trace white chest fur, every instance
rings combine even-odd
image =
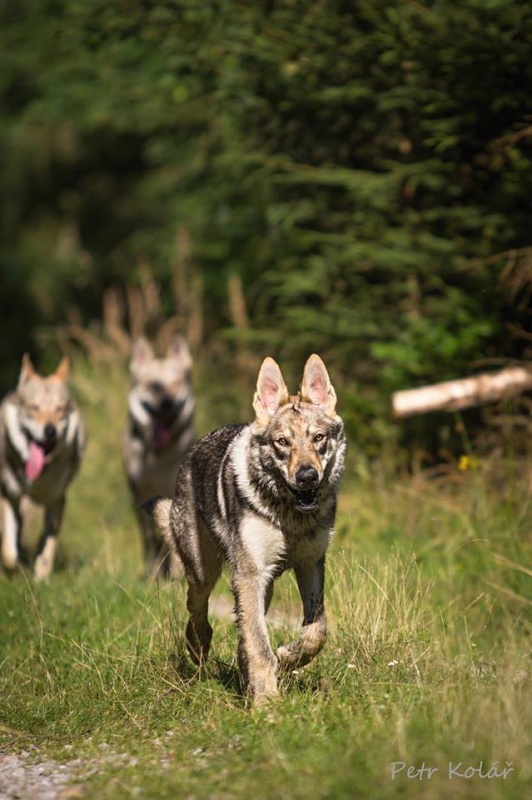
[[[285,553],[285,541],[282,531],[263,518],[252,513],[247,513],[242,521],[240,531],[242,544],[250,557],[260,572],[268,571],[276,566]]]

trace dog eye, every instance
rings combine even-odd
[[[324,440],[325,438],[325,434],[323,433],[317,433],[314,437],[314,443],[318,443]]]
[[[288,440],[284,437],[279,437],[276,441],[276,442],[279,446],[284,447],[288,446]]]

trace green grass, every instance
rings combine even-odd
[[[35,585],[30,572],[10,577],[0,574],[0,749],[11,752],[29,751],[34,761],[49,759],[68,764],[79,758],[73,780],[84,787],[84,796],[112,800],[123,798],[384,798],[503,798],[524,800],[532,791],[532,704],[530,700],[531,587],[531,507],[524,466],[502,460],[467,473],[452,472],[446,480],[386,479],[378,468],[363,470],[352,462],[342,490],[337,530],[328,561],[326,589],[330,636],[323,654],[284,683],[281,700],[262,711],[249,711],[239,695],[235,661],[236,635],[231,619],[215,617],[212,662],[198,675],[183,653],[184,586],[150,583],[141,577],[140,545],[118,454],[126,384],[121,372],[110,370],[103,383],[87,369],[78,371],[76,386],[84,407],[90,439],[86,460],[71,492],[61,539],[58,568],[47,585]],[[299,599],[290,575],[280,579],[273,608],[284,623],[272,627],[271,637],[277,643],[294,634],[292,618]],[[478,767],[482,760],[485,772],[497,761],[500,772],[508,761],[515,768],[508,778],[448,778],[448,764]],[[392,780],[392,762],[437,768],[431,779],[407,778],[406,768]],[[200,428],[206,429],[208,413],[200,406]],[[227,578],[219,591],[229,597]]]

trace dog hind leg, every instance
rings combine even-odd
[[[188,584],[187,607],[189,618],[186,628],[186,641],[189,654],[193,662],[199,665],[204,664],[208,656],[212,637],[212,628],[208,620],[208,605],[210,595],[221,573],[222,559],[205,524],[196,511],[191,484],[182,483],[182,494],[175,497],[173,501],[168,498],[155,498],[143,504],[143,508],[152,516],[164,540],[175,560],[179,559],[183,567]]]
[[[190,529],[187,536],[176,534],[176,543],[178,552],[184,567],[188,582],[187,609],[189,613],[189,618],[186,629],[186,639],[188,652],[193,662],[199,665],[204,664],[208,656],[212,637],[212,628],[208,619],[208,605],[210,595],[220,575],[222,566],[222,560],[212,541],[209,533],[203,523],[197,520],[193,533]]]
[[[213,630],[208,619],[208,606],[210,594],[216,580],[211,583],[204,583],[200,585],[194,582],[189,583],[187,598],[187,608],[189,615],[185,633],[188,652],[192,661],[199,666],[205,664],[209,653]]]

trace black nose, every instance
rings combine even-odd
[[[55,425],[51,423],[47,423],[44,428],[44,435],[47,440],[51,440],[56,438],[57,434],[57,431]]]
[[[297,470],[296,475],[296,481],[298,485],[304,487],[308,487],[314,485],[318,482],[319,476],[317,470],[313,467],[309,465],[303,465]]]

